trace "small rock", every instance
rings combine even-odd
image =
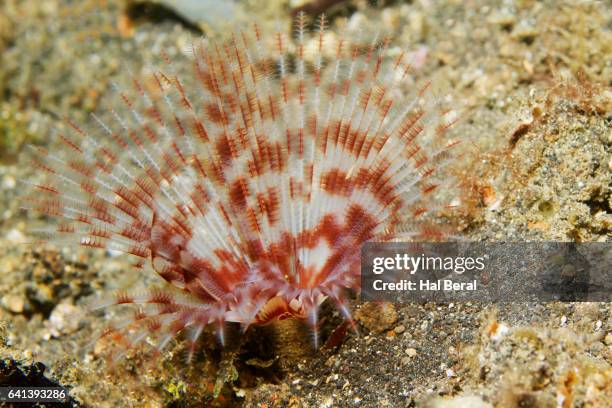
[[[605,336],[604,343],[609,346],[612,345],[612,333],[609,333]]]
[[[393,304],[389,302],[379,302],[381,303],[367,302],[357,312],[355,316],[357,320],[361,322],[369,331],[376,333],[381,333],[389,329],[398,319],[398,315]]]
[[[516,22],[516,16],[506,11],[497,11],[487,18],[487,21],[491,24],[499,25],[503,27],[512,27]]]
[[[525,22],[521,22],[515,28],[512,32],[512,36],[513,38],[527,43],[531,43],[539,33],[537,29]]]
[[[2,299],[2,305],[8,310],[13,313],[19,314],[24,312],[25,308],[25,304],[24,300],[21,296],[8,294],[10,295],[5,295]]]
[[[412,358],[416,356],[417,354],[417,350],[414,348],[409,348],[407,349],[406,350],[406,354],[410,357]]]
[[[79,329],[81,321],[82,311],[77,307],[70,304],[58,304],[53,310],[47,322],[45,322],[51,336],[55,338],[61,337],[63,335],[73,333]]]
[[[239,20],[243,13],[244,13],[237,0],[228,0],[220,2],[215,0],[155,0],[152,2],[162,4],[196,25],[206,24],[217,27],[224,23]]]
[[[405,326],[403,325],[399,325],[395,327],[394,330],[396,334],[400,334],[404,332],[405,330]]]
[[[11,242],[17,244],[22,244],[26,242],[26,238],[25,236],[20,230],[16,229],[11,229],[6,235],[6,239]]]
[[[15,188],[16,184],[16,182],[15,178],[9,175],[8,175],[3,178],[2,187],[7,190],[11,190]]]

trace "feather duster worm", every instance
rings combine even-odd
[[[68,121],[70,133],[59,135],[70,154],[59,156],[41,149],[33,164],[49,176],[26,201],[28,209],[59,218],[57,225],[44,230],[50,241],[123,252],[137,259],[133,267],[146,268],[163,278],[163,285],[140,294],[120,293],[104,304],[138,304],[136,316],[112,329],[131,345],[137,345],[150,335],[157,336],[159,349],[180,332],[185,332],[193,350],[203,330],[214,325],[222,341],[225,322],[237,322],[245,328],[289,317],[304,319],[316,328],[318,308],[328,298],[350,319],[346,298],[346,290],[359,290],[360,245],[369,240],[380,241],[439,235],[439,228],[419,220],[447,205],[435,193],[453,180],[440,171],[450,159],[449,150],[457,143],[446,135],[456,116],[425,97],[426,87],[415,89],[409,99],[399,90],[410,72],[406,54],[386,58],[388,41],[373,41],[366,47],[345,37],[327,44],[324,19],[307,35],[303,16],[298,20],[295,41],[279,33],[267,38],[256,25],[251,33],[241,32],[224,44],[195,44],[191,50],[192,76],[187,82],[176,74],[168,57],[164,69],[151,73],[152,83],[132,75],[133,91],[118,90],[125,107],[123,114],[112,111],[113,121],[93,116],[90,130]]]

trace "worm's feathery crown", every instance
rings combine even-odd
[[[118,91],[126,107],[124,115],[112,111],[114,120],[105,121],[94,115],[90,131],[68,120],[71,133],[59,135],[70,153],[64,158],[41,149],[33,163],[49,176],[26,201],[28,208],[60,219],[56,226],[44,231],[51,241],[124,252],[135,258],[135,267],[151,268],[168,283],[141,295],[117,294],[109,304],[139,303],[135,317],[114,332],[127,332],[126,326],[139,327],[128,340],[133,346],[150,334],[162,334],[159,348],[184,329],[193,345],[207,325],[218,324],[221,337],[223,322],[229,321],[248,326],[296,315],[316,324],[318,306],[327,298],[333,299],[350,319],[344,296],[345,289],[358,289],[360,244],[368,240],[385,240],[436,235],[438,230],[418,220],[444,206],[435,193],[448,182],[439,171],[449,159],[448,150],[456,143],[445,135],[454,120],[453,113],[427,101],[424,88],[414,89],[410,100],[399,91],[410,70],[406,55],[385,59],[388,41],[374,41],[366,47],[341,37],[333,44],[326,43],[325,21],[321,18],[318,29],[307,35],[303,16],[298,18],[295,43],[280,32],[267,39],[256,25],[252,33],[240,32],[225,44],[195,44],[191,51],[193,74],[185,83],[175,72],[171,62],[145,80],[132,76],[133,92]],[[327,58],[330,46],[334,48],[334,57]],[[267,55],[273,43],[273,58]]]

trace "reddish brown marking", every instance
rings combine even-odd
[[[317,230],[313,236],[319,236],[326,240],[329,246],[333,246],[341,234],[342,230],[340,226],[336,222],[332,215],[326,215],[321,222]],[[311,241],[314,247],[315,242]]]
[[[399,127],[397,132],[399,137],[404,139],[406,143],[411,143],[425,128],[417,122],[424,116],[424,112],[422,109],[418,109],[406,116]]]
[[[205,110],[207,117],[210,121],[219,125],[228,125],[227,119],[223,111],[221,110],[216,102],[212,102],[205,105]]]
[[[90,194],[95,195],[98,190],[98,186],[91,181],[87,180],[84,180],[79,184],[83,191],[84,191]]]
[[[158,289],[153,289],[149,291],[149,295],[147,301],[148,303],[157,304],[170,304],[174,302],[173,298],[170,294],[165,291]]]
[[[144,143],[141,139],[133,130],[129,130],[128,133],[129,136],[132,141],[140,148],[144,147]]]
[[[174,120],[175,126],[180,136],[185,136],[186,134],[185,128],[184,127],[181,121],[177,115],[174,115]]]
[[[57,189],[50,184],[38,184],[34,186],[39,190],[53,194],[58,195],[60,194],[58,189]]]
[[[427,156],[423,155],[421,155],[415,159],[415,168],[419,168],[429,161],[428,160]]]
[[[179,234],[180,235],[186,240],[188,240],[192,235],[192,231],[191,227],[186,221],[186,220],[181,217],[177,215],[173,215],[171,219],[179,229],[174,229],[175,233]]]
[[[195,191],[192,192],[190,196],[191,200],[195,205],[199,211],[200,215],[204,215],[207,213],[208,207],[207,207],[210,201],[210,199],[204,188],[201,183],[195,186]]]
[[[145,172],[149,178],[149,180],[155,184],[158,188],[161,187],[162,177],[159,172],[152,167],[150,166],[149,166],[145,168]]]
[[[365,80],[367,75],[367,71],[365,69],[362,69],[358,70],[355,76],[355,79],[358,84],[363,84]]]
[[[268,98],[268,102],[269,114],[272,120],[272,121],[276,121],[277,111],[278,107],[277,106],[279,102],[277,98],[275,98],[270,95]],[[262,111],[262,118],[266,118],[267,116],[264,111],[263,113]]]
[[[362,150],[368,136],[368,130],[364,131],[354,132],[353,140],[350,146],[350,152],[357,158],[361,158],[359,157],[365,158],[366,156],[362,154],[363,150]]]
[[[47,173],[52,174],[56,174],[56,171],[52,168],[41,161],[37,160],[38,159],[33,159],[32,161],[32,165],[36,168],[37,168]]]
[[[121,199],[114,203],[114,206],[129,216],[134,219],[138,219],[140,215],[138,209],[136,208],[128,202],[122,199]]]
[[[376,218],[369,213],[364,209],[358,205],[354,204],[348,209],[346,219],[346,224],[351,234],[356,237],[357,242],[361,243],[366,241],[371,237],[374,230],[379,223]]]
[[[243,91],[238,91],[235,93],[227,93],[223,96],[224,108],[230,112],[230,113],[235,114],[237,113],[239,106],[239,102],[236,97],[235,94],[239,94]]]
[[[295,198],[295,194],[296,184],[294,177],[290,177],[289,181],[290,193],[290,197],[291,199]]]
[[[285,154],[282,149],[280,142],[276,142],[271,148],[268,144],[268,151],[273,149],[273,153],[270,153],[269,156],[273,156],[273,162],[272,169],[276,171],[280,172],[284,170],[286,165]]]
[[[405,158],[407,159],[411,159],[416,156],[421,151],[421,147],[417,145],[412,145],[414,146],[410,146],[406,151],[406,155]]]
[[[300,80],[298,85],[298,89],[299,101],[300,105],[304,105],[305,99],[305,85],[304,80]]]
[[[141,246],[136,245],[131,247],[126,251],[126,253],[134,255],[138,257],[144,258],[148,258],[149,257],[151,252],[148,248]]]
[[[154,120],[158,125],[163,126],[164,124],[163,118],[161,113],[155,106],[151,106],[146,109],[146,115]]]
[[[347,173],[343,172],[337,168],[335,168],[321,175],[321,186],[323,190],[332,195],[350,196],[354,183],[351,178],[347,177]]]
[[[90,214],[92,218],[105,222],[109,224],[114,224],[115,222],[115,218],[109,213],[100,211],[96,211],[91,214]]]
[[[231,162],[233,156],[232,149],[230,141],[225,135],[221,135],[217,140],[215,145],[217,154],[219,155],[221,163],[226,165],[227,163]]]
[[[246,149],[251,149],[250,142],[248,133],[248,129],[244,127],[238,126],[236,130],[236,133],[238,141],[239,147],[238,151],[243,151]]]
[[[105,157],[107,158],[107,160],[113,164],[116,164],[118,161],[117,155],[112,151],[105,147],[101,147],[100,150],[101,154]]]
[[[380,71],[381,65],[382,67],[383,56],[381,55],[380,54],[377,58],[375,67],[372,74],[372,77],[375,79],[378,75]]]
[[[126,304],[133,303],[134,301],[133,297],[129,295],[125,292],[118,292],[115,296],[115,303],[118,304]]]
[[[115,224],[115,218],[109,211],[108,203],[101,199],[97,197],[91,197],[87,204],[89,208],[93,210],[91,215],[92,217],[111,224]]]
[[[265,255],[262,242],[259,240],[248,240],[247,245],[246,252],[250,260],[260,260],[264,259]]]
[[[57,232],[64,233],[74,233],[75,231],[75,227],[73,224],[67,223],[63,222],[65,223],[60,223],[57,227]]]
[[[107,239],[111,237],[112,235],[106,228],[98,226],[92,226],[89,231],[88,234],[94,237],[98,237]]]
[[[178,174],[181,168],[170,151],[165,151],[162,156],[169,170],[171,175]],[[171,177],[172,176],[167,176],[163,178],[166,178],[169,182]]]
[[[104,162],[99,160],[97,160],[95,164],[96,167],[101,170],[105,173],[108,174],[112,173],[113,168],[111,166]]]
[[[179,93],[181,97],[181,102],[182,104],[186,109],[193,110],[193,108],[191,104],[187,98],[183,86],[176,76],[174,82]]]
[[[199,159],[195,153],[191,155],[191,160],[194,164],[196,169],[203,178],[207,178],[207,174],[205,169],[202,163]]]
[[[258,233],[259,234],[261,234],[260,222],[258,218],[257,214],[253,208],[251,207],[247,207],[246,209],[246,213],[248,221],[248,224],[251,230]]]
[[[270,188],[267,192],[268,195],[266,203],[267,214],[270,224],[272,225],[278,221],[280,210],[280,200],[279,195],[274,188]]]
[[[321,69],[318,69],[318,68],[314,70],[313,75],[313,80],[315,87],[317,87],[318,88],[321,84],[321,77],[322,79],[321,73]]]
[[[428,194],[434,191],[439,185],[435,184],[428,184],[430,185],[425,185],[422,189],[421,188],[422,194]]]
[[[117,144],[119,148],[123,149],[124,150],[129,149],[129,144],[118,134],[114,132],[110,135],[113,140],[113,142]]]
[[[67,162],[69,168],[82,175],[89,178],[93,177],[93,171],[90,165],[80,160],[70,160]]]
[[[69,119],[65,119],[66,123],[81,136],[86,136],[86,133],[77,125],[71,120]]]
[[[337,85],[335,82],[330,84],[329,85],[326,90],[327,93],[330,100],[334,100],[337,90]]]
[[[435,169],[436,170],[434,167],[430,167],[426,169],[421,173],[421,176],[423,179],[428,177],[435,173]]]
[[[192,124],[195,131],[200,140],[204,142],[208,142],[209,140],[208,134],[203,124],[198,119],[194,117],[193,119],[192,117]]]
[[[162,327],[161,321],[157,318],[153,317],[146,322],[146,328],[149,333],[154,333],[159,332]]]
[[[217,57],[215,66],[219,69],[221,78],[223,79],[223,84],[226,85],[229,83],[228,68],[227,70],[226,62],[221,53],[219,49],[219,44],[215,43],[214,46]]]
[[[114,193],[120,197],[124,202],[133,208],[136,209],[138,208],[138,196],[132,191],[123,186],[119,185],[114,191]]]
[[[359,107],[361,107],[364,112],[365,112],[367,108],[370,101],[370,99],[372,95],[372,90],[371,88],[369,89],[362,89],[359,94]]]
[[[346,79],[341,82],[340,94],[343,96],[347,97],[349,94],[351,87],[351,81],[348,79]]]
[[[182,314],[181,314],[171,321],[169,328],[169,331],[175,334],[176,334],[183,330],[185,327],[188,321],[186,316]]]
[[[149,140],[149,141],[153,143],[157,143],[158,141],[157,135],[150,126],[145,124],[142,127],[145,132],[145,134]]]
[[[422,207],[417,207],[412,211],[413,217],[417,218],[418,217],[423,214],[427,212],[427,209]]]
[[[316,137],[317,133],[317,118],[316,114],[311,115],[313,116],[309,116],[306,122],[306,127],[308,134],[314,137]]]
[[[147,197],[142,195],[135,191],[135,193],[139,198],[142,202],[150,208],[153,208],[151,199],[153,198],[156,191],[155,183],[153,181],[150,177],[140,176],[134,180],[139,189],[149,197]]]
[[[135,262],[131,263],[131,267],[135,268],[136,269],[143,269],[145,264],[146,263],[144,259],[140,259]]]
[[[298,147],[299,157],[302,158],[304,154],[304,129],[302,128],[301,127],[298,131],[298,137],[299,143]]]
[[[91,218],[85,215],[81,214],[82,215],[78,215],[76,218],[77,221],[85,224],[92,225],[93,223],[91,220]]]
[[[209,169],[207,173],[210,177],[212,179],[219,183],[225,183],[226,181],[225,175],[222,169],[220,164],[216,161],[211,161],[209,165]],[[227,164],[229,163],[224,163]]]
[[[118,234],[122,236],[129,239],[137,242],[141,242],[148,238],[150,233],[142,229],[132,226],[125,226]]]
[[[173,282],[179,283],[183,284],[183,277],[181,269],[175,265],[167,263],[164,263],[162,269],[156,268],[155,270],[160,276],[162,278],[168,282],[172,283]]]
[[[123,91],[122,93],[121,91],[120,96],[121,98],[127,107],[131,109],[132,107],[133,109],[133,104],[132,102]]]
[[[247,204],[247,198],[250,193],[245,179],[241,178],[232,183],[229,189],[229,193],[230,203],[237,208],[245,208]]]
[[[342,121],[341,120],[339,121],[334,121],[332,124],[332,142],[333,146],[337,146],[339,143],[340,136],[342,129],[344,125]]]
[[[80,154],[83,154],[83,152],[81,148],[79,146],[66,136],[62,134],[60,134],[60,137],[63,142],[71,149],[76,152]]]
[[[438,137],[442,136],[443,135],[453,126],[461,119],[458,115],[458,117],[447,123],[443,123],[439,124],[436,128],[436,133]],[[447,111],[442,114],[444,115],[449,112]]]
[[[132,319],[133,319],[134,322],[142,320],[148,317],[148,315],[140,308],[138,308],[134,310]]]
[[[200,82],[204,88],[211,93],[215,94],[215,88],[213,80],[213,75],[209,72],[204,70],[197,61],[193,64],[195,65],[196,76],[199,78]]]
[[[292,137],[291,130],[290,128],[286,128],[285,132],[286,142],[286,146],[288,154],[291,155],[292,147]]]

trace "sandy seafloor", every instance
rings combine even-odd
[[[128,271],[123,258],[64,248],[26,246],[29,228],[45,221],[20,211],[17,198],[26,187],[18,181],[37,179],[29,163],[26,143],[59,147],[51,129],[63,127],[63,116],[85,124],[90,112],[122,107],[111,85],[127,83],[126,66],[135,72],[159,62],[161,49],[166,49],[178,67],[189,62],[178,54],[197,35],[221,39],[231,26],[255,19],[267,30],[289,26],[290,9],[307,1],[236,1],[236,9],[228,2],[200,1],[204,13],[188,12],[189,19],[171,15],[151,2],[40,0],[3,0],[0,4],[0,294],[0,386],[28,372],[36,378],[36,363],[44,364],[46,378],[70,388],[75,405],[93,407],[162,407],[240,406],[255,407],[612,407],[612,334],[610,330],[610,303],[391,304],[354,304],[360,335],[350,333],[336,346],[308,353],[309,335],[290,325],[254,332],[240,348],[220,350],[211,339],[193,364],[184,364],[182,344],[173,344],[157,359],[147,349],[131,352],[111,369],[106,362],[104,344],[95,342],[95,334],[119,311],[86,312],[89,302],[102,294],[146,279]],[[360,27],[368,36],[382,30],[393,37],[391,46],[417,52],[424,57],[415,79],[433,78],[468,114],[454,127],[454,134],[469,138],[479,155],[465,160],[466,179],[473,182],[474,204],[460,219],[461,233],[472,240],[503,241],[612,241],[612,167],[612,4],[608,1],[363,1],[346,2],[328,9],[331,33]],[[330,325],[339,319],[330,312],[326,318]]]

